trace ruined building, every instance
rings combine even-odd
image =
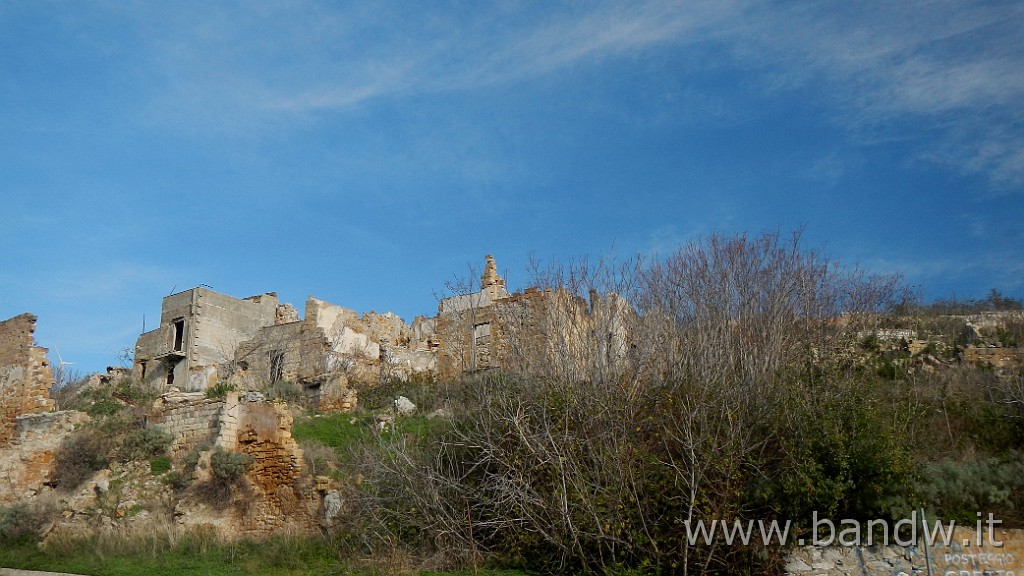
[[[37,319],[35,315],[25,313],[0,323],[0,446],[10,441],[15,430],[17,416],[53,411],[54,403],[48,394],[53,382],[53,373],[46,355],[47,349],[35,345],[34,335]]]
[[[542,289],[528,287],[524,292],[508,293],[504,279],[497,272],[493,257],[487,255],[479,292],[442,299],[439,304],[435,338],[438,350],[438,374],[444,377],[499,368],[530,374],[542,374],[578,380],[599,370],[620,369],[626,360],[628,327],[635,315],[624,299],[612,293],[602,297],[592,290],[587,300],[562,287]]]
[[[259,389],[285,382],[299,386],[309,400],[326,409],[345,409],[354,406],[354,386],[406,379],[418,374],[445,378],[494,368],[530,369],[530,364],[550,368],[556,363],[564,375],[582,374],[596,362],[611,365],[625,361],[627,325],[633,309],[615,294],[602,298],[592,292],[588,301],[562,288],[509,293],[493,258],[488,254],[478,291],[441,299],[436,318],[417,317],[410,326],[395,314],[359,313],[312,297],[308,298],[302,318],[293,306],[279,303],[274,293],[239,299],[199,287],[164,298],[160,326],[139,336],[135,351],[134,378],[159,388],[201,391],[226,380],[246,389]]]
[[[140,335],[135,348],[133,378],[156,388],[203,391],[221,381],[232,381],[248,388],[271,386],[283,382],[300,385],[307,396],[318,402],[346,407],[349,383],[375,384],[386,378],[406,378],[415,373],[433,371],[434,354],[430,350],[431,322],[419,319],[410,327],[394,314],[359,313],[312,297],[307,300],[303,319],[292,305],[279,303],[275,293],[239,299],[204,288],[195,288],[163,298],[160,327]]]
[[[44,491],[54,464],[54,455],[63,437],[84,420],[84,415],[76,412],[53,412],[55,405],[48,392],[54,382],[52,370],[46,356],[47,349],[35,345],[36,316],[28,313],[0,322],[0,506]]]

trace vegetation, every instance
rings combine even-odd
[[[95,473],[109,466],[111,462],[143,461],[164,456],[173,439],[171,435],[156,427],[145,426],[143,416],[145,409],[156,395],[152,392],[126,381],[122,381],[109,388],[98,388],[79,391],[73,402],[85,410],[93,419],[90,423],[78,429],[66,438],[55,455],[56,465],[50,481],[61,490],[70,491],[74,490]]]
[[[400,558],[385,558],[365,560],[349,559],[340,556],[333,541],[317,536],[280,535],[261,540],[226,541],[210,530],[182,531],[172,526],[157,525],[130,531],[94,532],[83,535],[66,534],[51,538],[43,548],[26,539],[0,546],[0,565],[22,567],[26,569],[110,576],[146,574],[177,575],[207,574],[213,576],[322,576],[347,574],[373,576],[383,574],[414,574],[407,561]],[[521,573],[507,571],[480,571],[480,576],[516,576]],[[4,509],[0,509],[0,523],[5,518]]]
[[[796,538],[806,534],[813,514],[834,519],[901,519],[922,506],[931,517],[973,522],[976,512],[991,512],[1011,526],[1024,523],[1024,376],[992,365],[970,366],[957,361],[972,343],[1015,347],[1024,337],[1020,302],[994,291],[985,300],[918,305],[896,277],[867,275],[803,248],[798,237],[710,236],[660,260],[534,267],[536,285],[550,295],[530,301],[529,319],[502,308],[502,370],[484,370],[456,381],[391,381],[359,391],[359,410],[352,414],[298,415],[292,434],[304,450],[307,474],[331,477],[343,494],[344,507],[321,537],[276,536],[265,542],[222,542],[199,533],[122,534],[118,545],[103,534],[50,539],[42,553],[24,544],[37,525],[0,510],[1,561],[30,568],[109,574],[157,568],[162,573],[407,573],[423,567],[470,569],[497,566],[547,574],[753,574],[781,572],[783,548],[686,542],[684,523],[715,520],[791,520]],[[69,489],[114,460],[142,459],[174,489],[186,489],[207,445],[185,455],[179,470],[163,455],[170,440],[157,429],[138,426],[132,403],[146,391],[120,385],[114,394],[83,390],[76,397],[97,419],[67,438],[54,481]],[[249,460],[243,455],[216,449],[209,455],[209,480],[192,488],[210,503],[224,504],[238,495]],[[1008,319],[976,338],[959,315],[1009,311]],[[401,394],[419,406],[414,416],[396,417],[392,401]],[[272,396],[299,399],[302,390],[282,381]]]
[[[232,494],[237,491],[244,491],[247,487],[240,481],[253,460],[248,455],[235,452],[229,452],[218,446],[213,451],[210,457],[210,478],[201,485],[197,486],[197,495],[205,502],[220,508],[226,507],[230,502]]]
[[[684,521],[724,519],[793,520],[797,534],[807,532],[811,517],[899,520],[921,505],[931,513],[958,518],[977,507],[1011,520],[1024,495],[1019,488],[1022,386],[975,369],[921,370],[924,353],[955,352],[944,343],[914,355],[903,341],[890,341],[881,328],[903,328],[900,312],[915,307],[897,277],[871,277],[800,248],[798,239],[769,234],[758,238],[712,236],[657,262],[537,269],[540,286],[566,287],[568,293],[533,305],[529,334],[508,333],[506,372],[487,372],[447,387],[444,394],[455,415],[447,429],[422,441],[406,435],[378,436],[347,469],[365,479],[340,527],[348,546],[370,552],[405,548],[421,555],[442,554],[457,565],[475,565],[484,558],[545,573],[581,572],[772,573],[781,570],[781,550],[756,546],[690,545],[681,537]],[[625,297],[637,314],[603,316],[591,310],[596,325],[579,322],[578,306],[592,288]],[[614,335],[625,324],[632,345],[615,348]]]
[[[224,381],[220,381],[206,390],[204,395],[208,398],[215,399],[222,399],[226,397],[227,393],[237,390],[237,388],[234,384]]]

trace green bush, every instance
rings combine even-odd
[[[131,430],[124,435],[117,452],[120,460],[125,462],[137,460],[143,460],[162,455],[167,451],[173,441],[173,436],[157,427],[145,427]]]
[[[150,470],[153,475],[160,475],[169,472],[172,468],[171,459],[165,456],[160,456],[150,460]]]
[[[191,472],[195,470],[199,463],[201,454],[203,452],[210,449],[209,445],[204,443],[193,447],[183,458],[183,465],[186,471]]]
[[[180,470],[172,470],[161,476],[161,481],[172,488],[174,491],[179,492],[189,487],[192,482],[191,474]]]
[[[1002,457],[959,461],[948,459],[937,462],[924,463],[916,490],[923,502],[941,518],[972,524],[977,519],[976,513],[981,512],[985,515],[991,512],[1004,521],[1009,518],[1018,518],[1022,515],[1018,509],[1024,502],[1024,454],[1012,450]]]
[[[233,489],[245,487],[240,481],[244,475],[248,466],[251,462],[251,458],[247,455],[234,452],[228,452],[217,446],[210,457],[210,467],[211,475],[209,480],[195,487],[196,495],[203,501],[213,506],[220,508],[227,506],[230,501]]]
[[[211,471],[214,477],[218,480],[225,483],[233,483],[243,476],[248,466],[251,462],[251,458],[247,455],[235,452],[226,451],[219,447],[217,447],[210,458]]]
[[[213,386],[206,389],[205,394],[206,398],[215,399],[221,399],[225,398],[228,392],[236,391],[237,387],[233,384],[222,380]]]

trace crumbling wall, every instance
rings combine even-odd
[[[379,379],[380,344],[377,336],[366,323],[354,311],[310,297],[307,301],[305,323],[307,331],[320,330],[327,341],[325,373],[343,373],[348,379],[369,383],[376,383]]]
[[[303,453],[291,435],[292,417],[285,404],[270,402],[243,402],[236,439],[239,451],[253,458],[247,473],[259,496],[247,520],[254,532],[276,531],[286,529],[297,520],[303,523],[308,523],[313,520],[302,513],[307,509],[298,482],[302,468]]]
[[[220,432],[220,418],[225,402],[220,399],[208,399],[201,393],[169,393],[161,396],[154,404],[153,410],[148,419],[148,424],[157,426],[175,437],[169,450],[173,456],[180,456],[201,445],[212,446]]]
[[[979,346],[965,346],[961,352],[961,358],[968,363],[989,365],[999,373],[1012,377],[1018,375],[1024,367],[1024,348],[1010,348]]]
[[[76,426],[89,420],[87,414],[75,411],[54,412],[22,415],[16,418],[14,431],[9,444],[0,451],[0,505],[30,498],[45,490],[55,465],[54,455],[67,435],[71,433]]]
[[[15,432],[17,416],[52,411],[55,405],[48,393],[53,383],[52,369],[46,357],[47,349],[35,346],[33,335],[36,326],[37,316],[26,313],[0,323],[0,445],[8,443]]]
[[[261,388],[279,381],[302,383],[315,380],[328,371],[327,362],[327,352],[329,345],[321,329],[300,321],[267,327],[257,333],[253,339],[240,343],[235,354],[235,372],[233,379],[246,388]]]
[[[261,535],[283,531],[310,531],[316,529],[316,512],[320,505],[320,496],[310,485],[310,480],[302,477],[303,452],[291,435],[293,419],[285,403],[265,401],[260,394],[229,392],[221,403],[215,448],[246,454],[250,459],[244,479],[244,486],[237,489],[228,506],[218,508],[187,500],[178,504],[179,522],[189,525],[217,525],[225,535]]]

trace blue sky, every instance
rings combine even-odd
[[[0,0],[0,318],[30,311],[41,316],[36,338],[84,371],[101,370],[157,319],[162,296],[201,284],[238,297],[271,291],[300,307],[309,294],[361,311],[391,310],[406,318],[433,314],[445,282],[493,254],[512,288],[523,287],[530,255],[545,259],[663,254],[701,234],[805,229],[805,242],[837,259],[879,273],[900,272],[927,297],[981,297],[991,288],[1024,296],[1024,4],[1017,2],[749,2],[744,0],[599,2],[171,2]]]

